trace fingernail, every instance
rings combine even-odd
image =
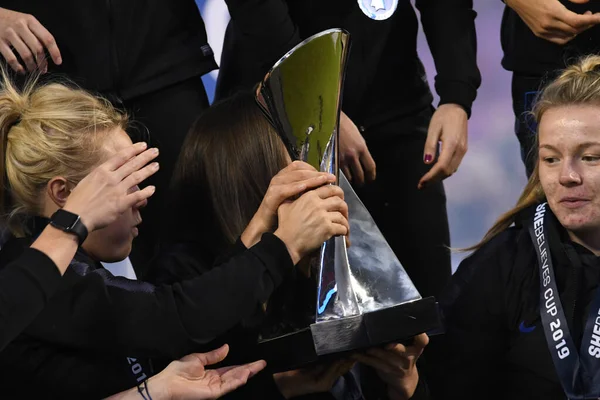
[[[159,164],[158,162],[154,162],[152,165],[152,167],[154,170],[158,170],[159,168]]]
[[[154,193],[156,191],[156,187],[154,186],[149,186],[151,192]]]
[[[62,58],[60,57],[58,58],[57,59],[57,64],[59,64],[59,66],[62,62]]]
[[[428,154],[426,154],[424,158],[424,162],[426,163],[430,163],[432,160],[432,155]]]
[[[145,148],[147,147],[147,143],[145,142],[140,142],[136,144],[138,145],[136,146],[139,146],[141,148]]]
[[[158,148],[154,148],[151,150],[153,154],[159,154],[159,150]]]

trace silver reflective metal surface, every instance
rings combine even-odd
[[[347,249],[345,237],[336,237],[324,243],[313,263],[318,277],[316,323],[357,316],[362,314],[416,300],[421,297],[365,207],[339,169],[338,160],[338,131],[342,89],[349,46],[349,34],[341,29],[332,29],[316,35],[304,41],[285,55],[266,76],[256,92],[257,101],[284,141],[292,158],[307,162],[319,170],[334,173],[344,191],[349,210],[351,230],[351,246]]]
[[[389,18],[393,15],[397,8],[398,0],[358,0],[359,7],[364,14],[370,18],[376,20],[384,20]]]

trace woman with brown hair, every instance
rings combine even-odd
[[[586,399],[600,397],[600,327],[599,323],[600,238],[600,56],[591,56],[567,68],[541,92],[533,111],[538,127],[538,158],[533,173],[516,206],[499,219],[480,243],[472,248],[475,252],[461,264],[442,303],[446,320],[446,333],[443,344],[444,356],[435,367],[440,373],[431,376],[431,388],[440,398],[533,399]]]
[[[56,83],[37,85],[33,81],[20,92],[4,77],[0,91],[0,139],[4,145],[2,156],[8,191],[11,201],[0,211],[7,216],[14,237],[5,244],[0,252],[0,268],[18,258],[48,224],[76,234],[79,247],[57,291],[32,324],[0,353],[0,373],[2,377],[2,396],[9,398],[100,398],[143,383],[168,362],[192,352],[215,348],[214,339],[245,319],[253,316],[298,260],[332,236],[347,233],[348,225],[345,217],[330,213],[328,199],[340,195],[335,189],[329,189],[323,199],[304,195],[280,212],[279,203],[335,178],[310,170],[297,177],[291,168],[272,190],[273,196],[265,201],[258,216],[241,236],[248,248],[205,275],[161,285],[112,276],[100,263],[127,258],[141,221],[140,210],[146,204],[145,200],[133,203],[111,223],[86,235],[65,207],[74,189],[90,171],[132,143],[126,132],[127,116],[113,107],[109,102],[79,89]],[[278,212],[279,228],[272,233],[257,236],[258,227]],[[158,170],[158,163],[149,165],[151,171]],[[134,184],[127,192],[133,193],[139,190]],[[335,207],[341,208],[343,203],[340,198]]]
[[[281,172],[306,164],[292,160],[279,136],[263,114],[251,93],[240,93],[214,105],[201,114],[186,137],[176,168],[172,186],[172,209],[181,216],[168,218],[176,222],[185,216],[191,229],[187,232],[179,230],[180,236],[169,235],[162,257],[161,267],[169,265],[169,270],[159,272],[167,281],[209,272],[204,268],[189,269],[194,263],[181,261],[190,259],[207,260],[203,265],[210,265],[214,259],[225,259],[245,249],[236,239],[248,224],[261,227],[261,233],[275,231],[281,222],[278,218],[262,218],[269,223],[260,226],[251,222],[260,212],[262,202],[272,196],[269,182],[278,182]],[[327,365],[270,375],[266,372],[230,396],[241,399],[282,399],[308,395],[305,399],[383,399],[398,400],[411,397],[417,388],[418,378],[415,363],[429,340],[425,334],[416,337],[414,345],[390,344],[382,348],[374,348]],[[316,298],[316,284],[311,279],[309,266],[301,262],[289,275],[265,305],[265,312],[257,318],[244,320],[226,339],[236,350],[232,360],[260,335],[267,338],[287,333],[308,326]],[[280,219],[294,203],[286,203],[279,207]],[[312,191],[312,196],[322,196],[329,188],[325,186]],[[341,198],[329,198],[330,204],[340,203]],[[359,368],[357,362],[374,368]],[[205,228],[204,234],[197,235],[200,228]]]

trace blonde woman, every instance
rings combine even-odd
[[[586,399],[600,397],[600,320],[599,316],[600,248],[600,56],[591,56],[567,68],[541,92],[533,112],[538,125],[537,161],[533,173],[516,206],[501,217],[479,244],[474,247],[475,252],[459,266],[444,305],[447,328],[444,359],[439,366],[439,383],[432,379],[431,387],[441,398],[484,399]]]
[[[273,233],[260,235],[262,225],[273,220],[282,202],[305,191],[332,181],[335,177],[315,171],[304,164],[295,164],[279,175],[252,222],[241,236],[241,242],[250,248],[203,276],[160,286],[113,276],[101,266],[100,261],[115,261],[127,257],[141,219],[140,209],[146,204],[145,200],[132,205],[110,224],[87,235],[78,235],[79,247],[57,292],[32,324],[0,353],[0,373],[2,377],[2,396],[8,398],[100,398],[144,383],[166,363],[192,352],[217,347],[212,341],[244,319],[254,315],[298,260],[333,235],[346,234],[348,229],[347,219],[338,217],[339,211],[344,212],[345,202],[336,202],[336,209],[332,211],[327,198],[344,195],[334,186],[321,197],[303,195],[278,215],[278,229]],[[7,242],[0,253],[0,267],[19,257],[50,221],[66,230],[70,222],[64,208],[77,184],[89,171],[132,143],[125,131],[127,118],[105,101],[78,89],[58,84],[39,86],[30,83],[21,93],[5,78],[0,95],[0,138],[4,144],[2,155],[12,204],[3,211],[10,215],[9,223],[15,237]],[[57,221],[54,216],[58,213],[64,217]]]

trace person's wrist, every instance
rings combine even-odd
[[[269,231],[271,227],[268,227],[266,222],[262,216],[257,212],[248,225],[242,234],[241,237],[242,242],[247,249],[251,247],[260,241],[262,234]]]
[[[419,378],[418,371],[414,371],[416,372],[404,377],[398,379],[401,380],[395,384],[393,383],[388,383],[387,387],[388,391],[388,396],[390,400],[407,400],[411,399],[415,392],[418,384]]]
[[[146,383],[148,391],[154,400],[172,400],[172,395],[170,389],[172,382],[169,382],[169,379],[165,378],[163,373],[161,373],[148,379]],[[143,388],[143,382],[141,387]]]
[[[63,210],[67,211],[74,214],[78,215],[81,223],[85,226],[88,232],[89,233],[93,232],[96,228],[93,223],[93,219],[86,215],[85,211],[79,210],[77,206],[71,204],[70,205],[68,201],[63,208]]]
[[[275,237],[276,236],[283,242],[287,249],[294,266],[300,261],[301,257],[302,258],[299,251],[294,247],[292,239],[287,237],[287,233],[281,229],[277,229],[274,233]]]
[[[446,108],[455,110],[459,111],[463,111],[466,115],[467,113],[467,112],[463,106],[459,104],[455,103],[443,103],[445,104],[441,104],[438,108]]]

